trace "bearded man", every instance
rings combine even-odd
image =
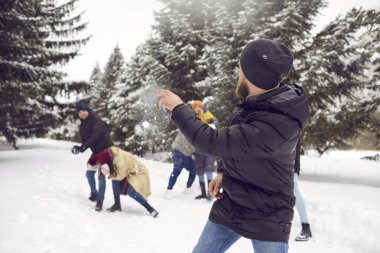
[[[242,236],[251,240],[254,252],[259,253],[270,252],[283,253],[288,252],[288,244],[295,201],[293,190],[294,167],[296,151],[300,130],[305,127],[309,118],[307,98],[302,88],[296,85],[288,85],[280,82],[292,67],[293,56],[288,47],[276,41],[260,39],[248,43],[241,53],[239,77],[236,93],[241,100],[236,106],[230,117],[228,127],[215,130],[197,118],[192,110],[175,94],[167,90],[161,90],[158,94],[160,107],[172,111],[171,119],[185,136],[198,151],[204,154],[222,157],[223,168],[209,185],[209,193],[217,199],[213,205],[207,222],[197,244],[192,253],[223,253]]]

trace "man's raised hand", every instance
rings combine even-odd
[[[159,106],[165,111],[171,111],[177,106],[183,103],[183,101],[177,95],[172,92],[171,91],[162,89],[154,95],[159,98]]]

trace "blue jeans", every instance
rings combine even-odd
[[[205,172],[207,179],[207,181],[212,181],[213,179],[213,172],[209,171],[207,171]],[[200,175],[198,175],[199,182],[205,182],[204,174]]]
[[[95,175],[96,171],[88,170],[86,172],[86,177],[87,179],[92,193],[95,192],[97,192],[97,200],[102,201],[104,200],[105,191],[106,187],[106,182],[105,177],[103,174],[99,173],[98,178],[99,191],[97,191],[96,186],[95,179]]]
[[[197,244],[191,253],[222,253],[227,251],[236,241],[240,239],[240,235],[234,231],[223,225],[215,223],[209,220],[208,220],[201,235]],[[272,242],[255,240],[251,240],[253,247],[254,253],[288,253],[288,244],[283,242]]]
[[[168,185],[167,189],[173,189],[174,185],[175,185],[176,181],[182,170],[184,168],[189,171],[189,175],[187,183],[187,188],[191,187],[195,179],[196,174],[195,169],[195,165],[193,160],[190,156],[186,156],[184,155],[179,151],[175,149],[172,151],[173,167],[174,165],[173,171],[170,176]]]
[[[309,222],[307,214],[304,200],[299,189],[298,182],[298,174],[296,173],[294,173],[294,193],[296,200],[296,208],[298,212],[301,223],[308,223],[309,225]]]
[[[113,192],[114,196],[118,196],[121,194],[130,196],[132,198],[142,205],[144,206],[147,202],[143,196],[140,193],[136,192],[134,188],[129,184],[126,190],[126,192],[121,192],[121,186],[123,181],[112,180],[112,182]]]

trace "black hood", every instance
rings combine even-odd
[[[90,109],[86,109],[89,113],[87,118],[85,119],[83,119],[79,118],[81,122],[85,122],[89,120],[95,116],[95,113]]]
[[[307,125],[309,118],[308,100],[303,88],[297,85],[288,85],[281,83],[279,88],[269,91],[263,94],[258,95],[255,99],[250,100],[246,100],[239,102],[238,107],[247,108],[251,108],[257,110],[274,111],[272,112],[281,113],[297,121],[301,129]]]

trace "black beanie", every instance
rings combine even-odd
[[[76,106],[76,110],[78,113],[81,109],[82,110],[90,111],[90,110],[89,106],[85,103],[83,102],[79,102]]]
[[[251,42],[246,45],[241,54],[240,61],[240,66],[246,78],[257,87],[267,90],[276,87],[287,72],[291,69],[293,61],[293,56],[290,50],[283,44],[275,41],[263,39],[259,39]]]

